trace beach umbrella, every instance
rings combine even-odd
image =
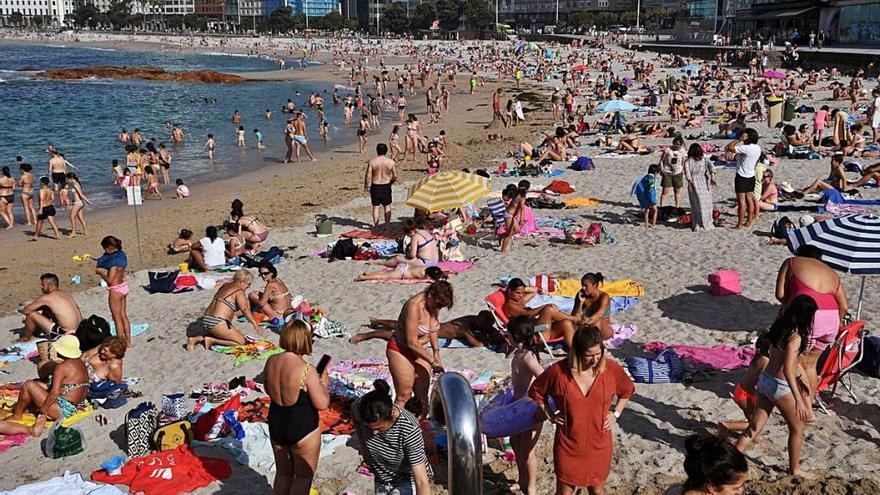
[[[787,243],[790,251],[794,252],[803,245],[815,245],[822,253],[822,260],[831,267],[839,271],[862,276],[856,319],[860,319],[861,306],[867,276],[880,274],[880,216],[854,214],[818,222],[789,232]]]
[[[442,172],[423,178],[410,188],[410,198],[404,204],[431,213],[442,210],[462,207],[489,193],[489,179],[475,174],[456,171],[454,172]]]
[[[784,73],[780,71],[773,70],[769,70],[762,73],[761,76],[762,77],[770,79],[785,79],[786,77],[785,73]]]
[[[630,111],[635,111],[638,107],[629,102],[622,100],[618,100],[617,99],[613,100],[607,101],[598,106],[597,110],[600,112],[607,112]]]
[[[588,67],[584,65],[577,65],[572,68],[572,71],[576,72],[580,72],[588,70]]]
[[[698,65],[692,64],[681,68],[680,71],[686,73],[694,72],[698,72],[700,70],[700,66]]]

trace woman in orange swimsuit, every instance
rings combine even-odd
[[[440,326],[438,318],[440,309],[453,307],[453,288],[445,279],[433,283],[424,291],[410,298],[404,305],[398,318],[398,326],[387,343],[386,354],[396,394],[395,403],[402,408],[413,394],[424,404],[428,404],[428,391],[430,383],[431,371],[443,372],[439,354],[438,333]],[[423,345],[429,342],[433,352],[428,352]]]

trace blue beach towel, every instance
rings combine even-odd
[[[151,324],[142,323],[144,324],[130,324],[132,337],[138,336],[149,330]],[[117,336],[115,325],[114,321],[109,321],[110,331],[113,336]]]

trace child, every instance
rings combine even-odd
[[[256,127],[253,131],[257,143],[256,145],[256,149],[264,149],[265,147],[263,144],[263,136],[261,132]]]
[[[59,190],[60,205],[62,209],[69,209],[70,205],[69,198],[69,189],[67,185],[66,185]]]
[[[507,331],[516,346],[514,350],[511,362],[511,382],[513,389],[513,401],[525,397],[533,380],[545,371],[539,360],[539,347],[535,342],[535,333],[534,320],[526,316],[518,316],[511,319],[507,325]],[[523,495],[533,495],[537,493],[536,483],[537,477],[537,461],[534,453],[534,449],[540,436],[543,425],[543,421],[537,424],[534,428],[510,437],[510,443],[514,452],[519,476],[518,483]]]
[[[239,147],[245,147],[245,130],[243,126],[239,126],[237,133],[237,143]]]
[[[645,228],[652,228],[656,227],[658,213],[656,187],[657,179],[660,173],[660,166],[657,164],[651,164],[648,169],[648,173],[634,185],[633,192],[636,196],[639,202],[640,206],[644,211]]]
[[[815,113],[813,125],[813,131],[814,145],[819,146],[821,145],[829,111],[829,107],[827,105],[823,105],[820,110]]]
[[[123,171],[123,175],[119,181],[119,186],[124,189],[132,185],[132,173],[130,169],[126,168]]]
[[[800,466],[800,459],[805,423],[811,420],[812,414],[809,388],[804,383],[805,378],[797,360],[808,349],[813,319],[817,309],[816,301],[807,295],[800,295],[794,299],[790,305],[772,325],[767,335],[769,346],[769,359],[757,382],[757,402],[749,422],[749,427],[738,440],[736,446],[743,453],[760,434],[774,407],[779,409],[788,425],[789,433],[788,445],[789,451],[789,474],[811,479],[816,478],[814,474],[803,471]]]
[[[187,229],[181,229],[178,236],[168,247],[168,254],[177,254],[187,252],[189,252],[193,243],[191,239],[192,239],[193,232]]]
[[[266,109],[265,112],[265,118],[266,120],[270,120],[272,115],[272,111],[270,109]]]
[[[190,197],[190,191],[182,179],[177,179],[176,182],[177,187],[176,192],[177,199],[184,199]]]
[[[145,167],[146,178],[147,180],[147,190],[144,195],[144,199],[147,199],[151,193],[157,195],[160,200],[164,200],[159,189],[159,182],[158,175],[155,169],[149,165]]]
[[[209,160],[213,160],[213,153],[215,146],[215,142],[212,134],[207,134],[207,140],[203,148],[203,149],[207,151]]]
[[[319,129],[320,135],[325,144],[328,142],[329,128],[329,124],[326,120],[322,120]]]

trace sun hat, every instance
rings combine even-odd
[[[72,359],[79,358],[82,354],[80,347],[80,343],[78,339],[75,335],[65,335],[54,341],[52,345],[59,356]]]
[[[786,181],[781,183],[780,187],[783,191],[788,193],[792,193],[796,190],[795,189],[791,184],[791,183]]]
[[[812,224],[815,223],[815,219],[813,216],[809,215],[802,215],[799,219],[799,226],[802,228]]]

